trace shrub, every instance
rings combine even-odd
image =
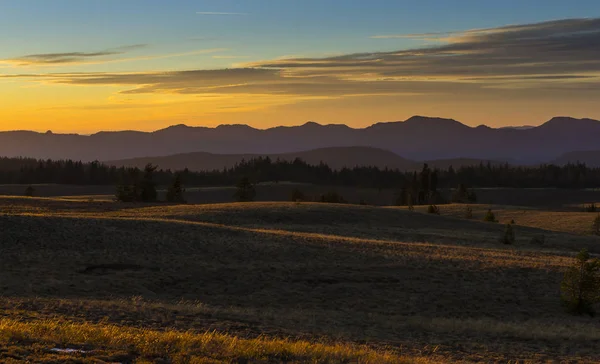
[[[544,245],[545,243],[545,235],[541,234],[539,235],[535,235],[537,236],[532,237],[531,242],[531,244],[536,245]]]
[[[593,213],[598,211],[598,209],[594,202],[589,205],[584,206],[584,208],[585,212],[589,212]]]
[[[429,205],[427,211],[427,213],[431,214],[435,214],[440,215],[440,210],[438,206],[436,205]]]
[[[594,220],[592,226],[592,233],[595,235],[599,235],[600,237],[600,214],[598,214]]]
[[[413,202],[411,197],[408,201],[408,210],[410,211],[414,211],[414,207]]]
[[[238,182],[236,191],[233,197],[239,202],[249,202],[254,200],[256,193],[254,185],[250,181],[248,177],[244,177]]]
[[[346,201],[341,195],[334,191],[332,191],[327,193],[320,196],[319,201],[323,203],[338,203],[342,204],[347,202]]]
[[[515,225],[516,224],[514,219],[511,219],[510,223],[511,225]]]
[[[291,196],[291,200],[294,202],[301,202],[306,200],[306,196],[305,195],[302,191],[297,188],[295,188],[292,192]]]
[[[503,235],[501,238],[501,243],[508,245],[511,245],[515,243],[515,235],[514,230],[512,226],[512,224],[507,224]]]
[[[35,190],[32,186],[29,186],[25,189],[24,196],[30,197],[33,197],[35,194]]]
[[[495,217],[495,214],[491,211],[493,210],[489,209],[488,210],[484,218],[484,221],[489,222],[498,222]]]
[[[577,256],[573,265],[566,270],[561,286],[561,296],[563,303],[568,311],[574,314],[587,314],[594,315],[593,305],[600,301],[600,260],[596,259],[591,259],[587,250],[583,248]]]

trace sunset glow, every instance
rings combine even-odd
[[[453,118],[472,126],[538,125],[556,115],[600,118],[600,18],[600,3],[582,0],[576,8],[559,1],[546,1],[544,9],[525,9],[518,15],[510,11],[516,0],[493,5],[462,1],[456,2],[457,18],[444,18],[444,11],[429,12],[430,7],[446,7],[446,2],[439,0],[416,6],[410,2],[383,0],[369,2],[347,1],[341,9],[337,1],[288,1],[275,4],[271,1],[170,1],[119,1],[85,2],[73,0],[8,0],[0,3],[0,30],[7,35],[0,40],[0,130],[26,130],[90,133],[100,130],[155,130],[175,124],[214,126],[221,124],[247,124],[259,128],[301,124],[309,120],[363,127],[379,121],[403,120],[415,114]],[[478,17],[488,12],[495,17]]]

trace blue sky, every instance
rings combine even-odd
[[[361,53],[391,52],[436,47],[453,41],[440,37],[403,37],[409,34],[455,32],[479,29],[531,24],[550,21],[600,17],[600,1],[588,0],[505,1],[437,0],[406,1],[380,0],[363,1],[353,0],[280,0],[233,1],[229,0],[108,0],[96,1],[74,0],[0,0],[0,69],[0,75],[27,75],[22,78],[10,78],[0,83],[0,96],[7,93],[23,110],[0,114],[7,120],[21,120],[26,115],[33,119],[42,118],[42,113],[32,114],[29,106],[43,94],[61,95],[60,102],[48,96],[44,109],[83,108],[87,105],[107,107],[117,99],[122,110],[125,102],[137,105],[149,102],[149,95],[131,92],[131,85],[143,88],[149,80],[138,83],[120,80],[113,82],[86,82],[85,93],[79,86],[64,86],[85,83],[53,78],[49,81],[32,77],[64,73],[149,73],[260,67],[282,58],[319,59]],[[243,114],[225,113],[220,117],[213,113],[182,113],[164,122],[183,121],[191,124],[211,125],[226,122],[270,119],[265,125],[277,124],[283,115],[297,115],[288,122],[298,123],[311,114],[292,109],[301,102],[314,112],[314,118],[328,122],[339,108],[340,99],[324,101],[327,95],[312,92],[309,98],[301,90],[286,102],[279,100],[267,107],[266,94],[270,99],[283,91],[266,92],[261,89],[260,93],[244,92]],[[436,96],[437,104],[395,113],[392,109],[372,117],[398,119],[412,113],[441,113],[450,118],[453,111],[436,105],[450,102]],[[375,101],[373,92],[361,99],[356,97],[360,90],[334,97],[353,97],[353,104],[362,99],[365,110],[389,101],[392,91],[377,91],[381,98]],[[375,74],[380,78],[385,76],[367,69],[358,77],[354,69],[349,77],[344,68],[336,77],[354,81],[358,79],[372,81]],[[168,102],[191,102],[190,94],[198,94],[198,88],[191,89],[187,83],[180,99],[170,98],[181,89],[168,88]],[[307,74],[296,65],[281,68],[281,75]],[[411,103],[412,86],[395,93],[406,97],[401,104]],[[449,88],[439,88],[425,91],[431,96],[447,93]],[[568,71],[554,70],[534,73],[537,78]],[[534,124],[540,120],[529,120],[523,111],[514,119]],[[55,123],[71,131],[64,118],[57,117]],[[110,128],[120,128],[120,122],[130,125],[126,119],[117,119]],[[511,97],[490,91],[488,99]],[[502,121],[483,120],[492,124],[513,123],[504,116]],[[587,69],[577,77],[588,78],[594,69]],[[377,120],[353,120],[348,123],[367,124]],[[542,112],[531,114],[531,119],[545,117]],[[158,123],[150,122],[142,128],[157,128]],[[476,124],[479,116],[473,115],[467,123]],[[565,107],[551,112],[572,112]],[[449,76],[445,75],[435,81],[446,82]],[[336,106],[324,111],[326,102]],[[599,110],[587,108],[594,117]],[[413,89],[425,93],[418,84]],[[258,111],[249,118],[248,111]],[[96,125],[90,124],[85,128],[94,129]],[[78,58],[64,61],[63,57]],[[319,72],[310,76],[324,76]],[[392,73],[397,77],[399,68]],[[413,78],[415,69],[409,72]]]

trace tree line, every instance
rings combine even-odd
[[[524,166],[481,164],[473,166],[450,167],[446,169],[433,169],[426,165],[418,172],[364,166],[336,170],[323,163],[312,165],[300,159],[288,161],[260,157],[241,161],[232,167],[209,171],[190,171],[186,169],[179,171],[154,168],[153,173],[153,180],[157,185],[166,186],[171,184],[175,176],[179,176],[186,186],[211,186],[234,185],[246,176],[252,183],[286,181],[324,185],[372,188],[387,188],[402,189],[406,191],[400,198],[411,199],[413,203],[434,199],[439,188],[455,188],[460,185],[476,188],[510,187],[521,188],[600,188],[600,168],[590,168],[583,164]],[[79,185],[115,185],[144,174],[143,169],[137,168],[110,166],[97,161],[85,163],[80,161],[66,160],[40,160],[25,158],[0,158],[0,184],[44,184],[49,183]],[[468,191],[462,191],[468,199]]]

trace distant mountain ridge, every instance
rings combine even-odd
[[[259,157],[268,157],[272,160],[292,161],[298,158],[312,165],[317,165],[322,162],[326,164],[333,169],[339,170],[345,167],[352,168],[357,166],[362,167],[369,166],[381,168],[398,169],[404,171],[414,171],[419,170],[423,167],[423,163],[427,163],[433,168],[447,169],[451,165],[456,168],[463,166],[476,165],[489,162],[484,160],[466,159],[437,160],[424,162],[405,159],[387,150],[369,147],[331,147],[291,153],[261,155],[263,154],[217,154],[202,152],[179,154],[168,156],[147,157],[103,162],[109,165],[142,168],[149,163],[157,165],[162,169],[181,170],[187,168],[192,171],[201,171],[220,170],[224,168],[230,168],[241,161]],[[504,163],[499,161],[488,161],[493,164]]]
[[[576,151],[563,154],[559,158],[555,159],[552,163],[559,165],[565,165],[571,163],[583,163],[590,167],[596,168],[600,168],[600,148],[599,150],[585,151]],[[600,141],[599,143],[599,149],[600,147]]]
[[[263,130],[244,125],[222,125],[214,128],[177,125],[152,132],[122,131],[116,132],[101,132],[91,135],[40,133],[23,131],[0,132],[0,156],[22,156],[38,158],[90,160],[113,160],[197,152],[204,152],[216,154],[280,154],[331,147],[347,147],[362,146],[384,149],[411,160],[421,160],[467,158],[497,160],[513,160],[520,163],[550,162],[561,155],[576,150],[597,150],[600,138],[600,121],[589,119],[578,119],[567,117],[556,117],[537,127],[522,129],[515,128],[495,129],[486,126],[470,127],[452,119],[415,116],[403,122],[382,122],[358,130],[342,124],[323,125],[311,122],[298,126],[287,127],[281,126]]]

